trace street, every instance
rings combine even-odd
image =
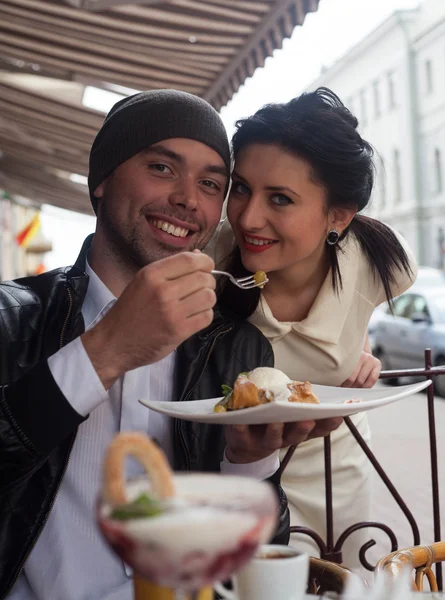
[[[421,393],[368,413],[372,435],[372,445],[375,455],[394,484],[416,519],[421,534],[421,543],[430,543],[434,541],[433,532],[433,520],[427,402],[426,393]],[[413,537],[409,523],[376,472],[374,472],[374,487],[372,519],[387,524],[397,535],[399,549],[413,545]],[[439,474],[439,485],[441,501],[441,524],[442,540],[445,536],[445,473],[444,469],[445,449],[445,399],[436,397],[435,405]],[[367,552],[367,559],[374,564],[377,559],[390,552],[390,543],[385,533],[374,529],[369,529],[369,539],[375,539],[378,544]]]

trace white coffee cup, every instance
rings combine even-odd
[[[260,547],[252,561],[232,578],[234,592],[227,590],[222,584],[216,584],[214,588],[218,594],[227,600],[277,600],[303,600],[306,592],[308,580],[309,559],[307,554],[302,554],[290,546],[278,545],[265,545]]]

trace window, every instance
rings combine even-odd
[[[385,208],[386,202],[386,176],[385,161],[383,156],[379,156],[379,160],[377,170],[378,197],[378,201],[380,208]]]
[[[432,61],[429,59],[425,61],[425,78],[426,92],[430,95],[433,91],[433,72]]]
[[[359,94],[360,106],[360,116],[363,127],[367,125],[367,114],[366,97],[365,90],[361,90]]]
[[[422,314],[426,318],[430,318],[430,314],[428,309],[426,300],[423,296],[419,295],[413,295],[412,306],[410,317],[414,314]]]
[[[388,75],[388,89],[389,109],[391,110],[395,108],[396,106],[396,98],[395,79],[394,74],[395,73],[391,72]]]
[[[373,88],[374,110],[374,114],[375,118],[379,118],[381,114],[380,99],[380,94],[379,83],[380,82],[376,81],[373,84]]]
[[[403,295],[396,299],[394,303],[393,312],[394,316],[405,318],[410,318],[412,305],[412,296],[409,294]],[[388,314],[392,314],[389,308],[388,309]]]
[[[395,149],[393,155],[394,182],[394,194],[395,202],[400,202],[401,200],[401,168],[400,153],[398,149]]]
[[[434,192],[441,195],[443,187],[442,168],[442,160],[441,153],[440,149],[436,148],[434,152]]]
[[[386,177],[385,162],[382,156],[380,159],[380,168],[378,169],[379,189],[380,201],[380,205],[383,209],[386,204]]]

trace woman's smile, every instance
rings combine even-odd
[[[256,253],[260,252],[264,252],[272,248],[278,241],[273,239],[248,233],[250,232],[241,231],[244,249],[249,252],[252,252]]]

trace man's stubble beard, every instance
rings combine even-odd
[[[108,247],[108,253],[111,259],[117,262],[122,269],[135,273],[140,269],[147,265],[184,251],[164,245],[158,240],[151,238],[156,245],[153,247],[147,247],[147,234],[140,230],[146,225],[139,219],[132,229],[126,232],[116,222],[111,211],[107,209],[107,202],[104,197],[100,211],[100,225]],[[207,233],[205,237],[199,240],[191,246],[187,248],[187,251],[192,251],[197,248],[201,250],[207,245],[216,229],[217,224],[213,229]]]

